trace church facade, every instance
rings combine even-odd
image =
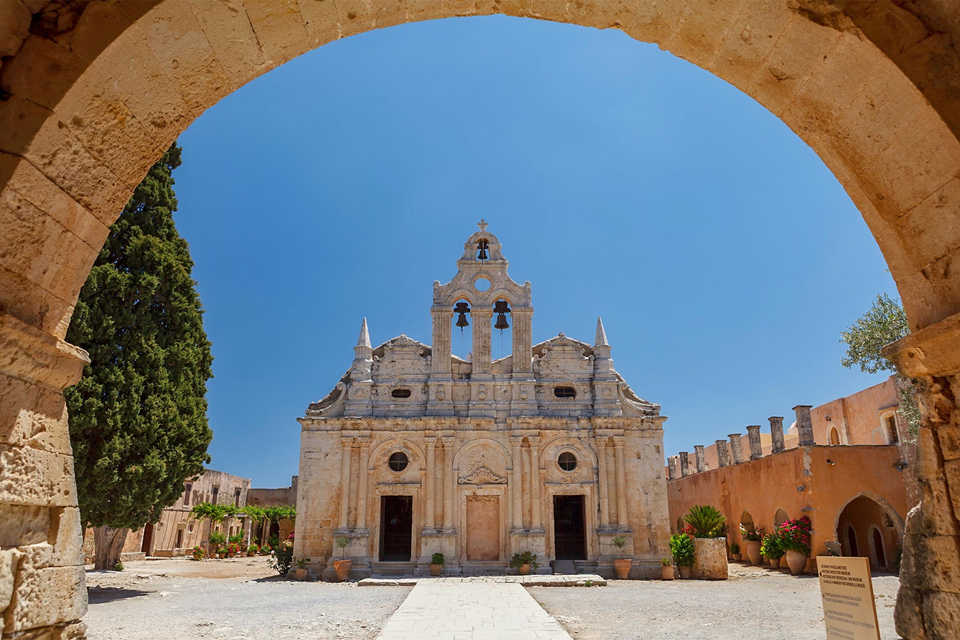
[[[446,574],[504,573],[512,554],[529,550],[538,556],[539,572],[550,572],[555,560],[567,561],[561,567],[610,574],[614,557],[633,557],[632,576],[659,575],[659,560],[668,555],[669,528],[660,407],[637,396],[615,369],[602,321],[598,319],[593,345],[561,335],[534,345],[531,336],[533,309],[530,283],[518,284],[510,278],[499,241],[481,221],[480,230],[469,237],[451,282],[433,284],[432,346],[401,335],[372,348],[365,318],[350,369],[323,399],[309,405],[301,422],[301,447],[294,557],[307,558],[314,573],[329,572],[332,559],[351,557],[352,575],[426,573],[433,552],[444,553]],[[491,360],[491,330],[512,326],[512,355]],[[467,361],[451,353],[451,336],[456,327],[472,329],[472,355]]]

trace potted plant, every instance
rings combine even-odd
[[[222,559],[226,558],[227,554],[227,550],[226,548],[221,546],[217,550],[217,557],[221,559]]]
[[[730,546],[730,556],[732,561],[739,562],[740,560],[740,547],[738,543],[734,542]]]
[[[218,550],[222,546],[226,543],[226,539],[224,535],[219,532],[215,531],[210,534],[209,538],[210,548]]]
[[[781,546],[778,534],[774,533],[769,533],[764,535],[761,541],[761,554],[767,560],[769,567],[774,568],[778,566],[780,557],[785,553]]]
[[[709,505],[694,505],[684,517],[686,523],[685,532],[694,538],[694,551],[693,574],[695,578],[716,579],[728,579],[727,551],[725,534],[726,530],[726,523],[725,518],[719,510]]]
[[[196,561],[202,560],[204,556],[204,552],[202,548],[198,545],[193,547],[191,554],[192,559]]]
[[[296,561],[296,568],[292,571],[292,576],[294,580],[302,581],[306,580],[308,573],[307,564],[310,560],[310,558],[301,558]]]
[[[811,529],[811,521],[806,515],[798,519],[785,521],[778,527],[777,532],[781,549],[785,551],[786,559],[791,574],[796,575],[803,572],[810,551]]]
[[[272,551],[272,549],[270,545],[266,543],[260,547],[260,554],[263,555],[270,555]]]
[[[431,576],[442,576],[445,561],[444,554],[437,552],[432,554],[431,558],[430,569]]]
[[[523,551],[525,552],[514,553],[509,563],[510,567],[517,569],[518,573],[521,575],[525,575],[529,574],[531,568],[536,569],[538,565],[535,554],[529,551]]]
[[[336,572],[337,581],[342,582],[348,579],[352,564],[352,560],[349,558],[341,557],[333,562],[335,572]],[[350,539],[345,536],[339,536],[335,538],[335,543],[341,556],[345,553],[345,548],[349,545]]]
[[[259,552],[259,546],[254,543],[249,546],[247,550],[247,556],[252,557],[256,556]]]
[[[632,564],[632,557],[621,557],[614,559],[613,563],[617,579],[628,579]],[[617,549],[622,552],[627,540],[625,536],[621,535],[617,535],[611,540]]]
[[[675,577],[675,573],[673,565],[673,559],[669,557],[666,557],[661,560],[661,579],[666,580],[673,580]]]
[[[674,564],[678,567],[681,579],[688,579],[691,574],[694,557],[694,539],[689,535],[685,533],[671,535],[670,542],[670,548]]]
[[[762,530],[759,530],[752,526],[747,527],[742,523],[739,525],[741,536],[744,542],[745,560],[750,564],[759,565],[761,560],[761,542],[763,535]]]

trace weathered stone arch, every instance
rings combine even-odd
[[[453,458],[453,469],[456,474],[463,470],[462,465],[463,461],[468,458],[472,454],[474,450],[486,448],[495,452],[501,456],[506,468],[510,468],[512,464],[509,451],[505,445],[493,439],[487,438],[480,438],[468,442],[459,448]]]
[[[390,439],[381,443],[372,449],[369,456],[367,471],[376,471],[385,465],[388,458],[395,451],[401,451],[407,454],[410,464],[420,466],[425,462],[426,456],[422,448],[410,439],[400,437]]]
[[[26,7],[41,4],[16,2],[0,21],[0,34],[16,42],[0,71],[0,252],[0,410],[5,464],[0,470],[0,516],[22,522],[19,509],[35,510],[50,523],[46,540],[57,548],[47,567],[21,568],[15,582],[32,590],[39,570],[58,575],[42,584],[66,584],[83,573],[73,541],[79,528],[62,389],[79,378],[86,355],[63,342],[77,295],[112,222],[147,169],[191,121],[225,95],[289,59],[332,40],[390,25],[436,18],[499,13],[620,30],[638,40],[653,42],[734,84],[783,120],[824,160],[860,210],[890,266],[914,332],[893,354],[902,369],[925,380],[926,425],[919,434],[922,507],[911,512],[913,526],[904,543],[905,571],[897,615],[899,632],[910,637],[934,636],[960,613],[960,591],[933,579],[940,571],[959,572],[960,515],[944,496],[960,490],[945,474],[945,461],[960,459],[960,428],[953,388],[960,368],[960,271],[952,264],[960,255],[960,27],[954,2],[910,3],[904,8],[889,0],[853,4],[842,0],[586,1],[573,4],[556,0],[392,0],[316,2],[305,0],[144,0],[79,2],[43,6],[33,18]],[[8,633],[74,621],[84,612],[82,590],[12,600]],[[12,546],[33,544],[36,528],[24,523]],[[56,612],[38,612],[30,602],[71,601]],[[51,436],[38,445],[21,426],[26,422]]]
[[[905,526],[905,520],[889,503],[886,499],[876,493],[868,491],[863,491],[854,495],[843,504],[837,511],[834,517],[833,528],[834,533],[839,531],[840,520],[843,513],[849,505],[859,498],[865,498],[870,500],[877,504],[891,519],[898,534],[902,538]]]
[[[595,469],[598,465],[597,453],[588,441],[564,434],[559,434],[543,442],[540,448],[540,457],[539,464],[543,466],[552,462],[561,449],[569,449],[575,452],[578,458],[585,460]],[[599,441],[602,447],[604,441]]]

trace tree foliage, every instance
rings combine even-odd
[[[885,370],[896,375],[900,413],[907,423],[911,434],[915,436],[922,420],[920,409],[916,399],[918,381],[906,378],[898,373],[895,364],[882,354],[883,347],[904,337],[910,333],[905,311],[898,303],[885,294],[880,294],[867,312],[862,316],[846,331],[841,334],[841,341],[847,345],[847,350],[841,362],[844,367],[851,368],[857,366],[862,371],[871,375]]]
[[[880,294],[869,310],[854,323],[849,329],[841,334],[841,339],[848,347],[841,362],[844,367],[851,368],[857,365],[864,373],[875,374],[881,371],[897,372],[894,363],[882,355],[881,351],[883,347],[904,337],[910,332],[905,312],[898,303],[885,294]]]
[[[203,329],[201,304],[190,273],[193,265],[186,242],[177,233],[172,216],[177,207],[171,173],[181,163],[181,150],[175,143],[148,172],[113,226],[81,292],[67,336],[69,341],[87,350],[91,359],[80,382],[66,391],[71,439],[75,458],[79,505],[84,524],[117,528],[136,528],[158,520],[163,509],[176,501],[183,492],[184,481],[202,472],[212,434],[206,420],[206,381],[212,376],[210,344]]]

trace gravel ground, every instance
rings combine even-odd
[[[222,639],[227,640],[255,639],[290,640],[304,638],[321,639],[372,639],[410,591],[407,587],[357,587],[355,583],[335,584],[316,582],[303,583],[281,579],[259,558],[197,562],[179,559],[129,562],[123,572],[88,571],[89,612],[85,618],[90,640]]]
[[[575,640],[648,640],[705,639],[823,640],[825,631],[817,576],[795,577],[754,567],[730,564],[731,579],[723,581],[676,580],[672,582],[656,581],[609,581],[607,586],[590,588],[555,588],[532,587],[527,590],[550,614],[554,615]],[[881,637],[885,640],[899,638],[894,630],[893,612],[899,580],[896,576],[878,576],[873,579]]]

